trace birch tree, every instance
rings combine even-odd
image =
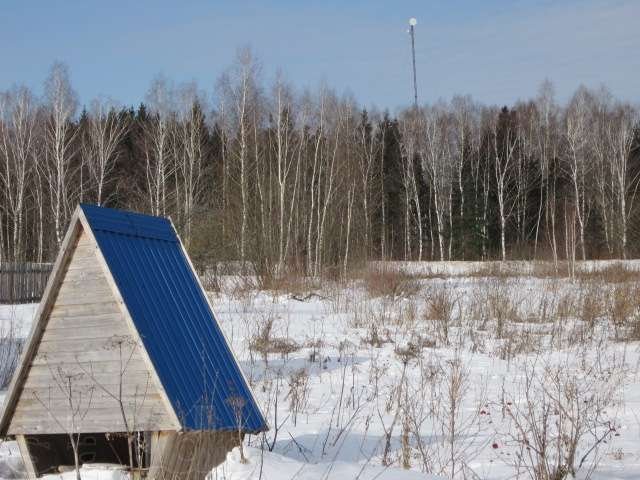
[[[589,202],[587,187],[587,178],[591,170],[591,166],[588,160],[589,112],[589,98],[587,90],[581,87],[570,101],[566,114],[565,127],[565,136],[567,151],[565,158],[566,169],[572,186],[575,206],[582,260],[586,260],[585,231],[589,213]]]
[[[555,204],[556,200],[555,185],[556,179],[552,172],[553,165],[558,155],[558,137],[557,133],[558,125],[558,109],[555,103],[553,86],[549,81],[545,81],[541,86],[536,102],[537,121],[536,136],[536,145],[540,183],[538,207],[534,238],[534,258],[536,257],[542,224],[546,230],[553,260],[556,267],[558,262],[558,252],[556,236],[556,213]],[[544,224],[541,222],[544,215]]]
[[[382,144],[379,140],[380,119],[371,121],[367,112],[363,111],[360,122],[354,130],[354,143],[356,159],[358,166],[358,177],[360,185],[362,208],[364,219],[364,237],[365,251],[367,258],[371,255],[372,231],[371,218],[372,198],[374,194],[372,185],[379,173],[375,167],[377,160],[380,156]]]
[[[452,156],[454,163],[458,192],[458,203],[459,208],[458,213],[460,225],[463,225],[465,214],[465,184],[464,173],[470,162],[470,154],[472,150],[474,138],[473,137],[474,124],[478,123],[476,108],[471,97],[467,96],[463,97],[457,96],[452,99],[451,106],[453,135]]]
[[[170,158],[170,124],[173,113],[173,98],[172,88],[164,77],[158,77],[153,81],[147,96],[147,101],[152,115],[149,122],[145,126],[144,150],[145,160],[145,171],[149,208],[154,215],[166,215],[167,199],[167,180],[171,173]]]
[[[32,93],[25,87],[16,87],[12,91],[0,96],[0,159],[3,165],[0,171],[0,179],[4,192],[4,199],[1,210],[3,210],[10,226],[6,236],[7,244],[4,256],[14,261],[24,259],[25,247],[23,238],[24,234],[24,220],[29,187],[35,166],[36,156],[36,105]]]
[[[73,146],[77,131],[72,123],[77,109],[77,96],[71,85],[68,67],[62,63],[56,62],[52,67],[45,83],[45,92],[47,120],[45,141],[46,145],[44,167],[43,171],[51,197],[50,205],[54,230],[54,237],[57,247],[61,244],[67,219],[74,207],[69,200],[71,184],[69,185],[71,161],[76,153]]]
[[[175,150],[174,159],[175,165],[176,191],[182,192],[176,199],[179,222],[182,229],[185,245],[188,249],[191,242],[194,211],[202,186],[204,156],[206,155],[206,138],[207,134],[204,113],[202,107],[206,104],[203,94],[198,91],[196,84],[192,82],[181,87],[177,94],[180,104],[178,110],[178,117],[174,125],[175,137],[174,142]]]
[[[421,162],[426,181],[430,184],[437,229],[439,253],[441,261],[451,257],[451,249],[445,244],[446,224],[452,214],[452,191],[457,168],[452,153],[452,130],[448,114],[441,108],[424,109],[422,128],[421,129],[423,137],[420,152]],[[452,224],[449,220],[449,232]]]
[[[627,105],[619,105],[612,114],[606,129],[606,141],[610,144],[611,152],[610,165],[611,165],[616,215],[618,219],[618,227],[620,242],[619,249],[623,259],[627,259],[628,228],[629,220],[635,199],[640,177],[640,172],[630,172],[629,163],[635,137],[635,128],[637,124],[637,117],[631,108]]]
[[[250,141],[253,129],[252,122],[256,120],[255,111],[259,99],[258,80],[259,65],[248,47],[237,51],[234,65],[222,76],[218,83],[220,94],[224,97],[226,129],[230,145],[229,152],[231,156],[228,160],[234,163],[236,173],[235,183],[239,186],[240,194],[240,208],[239,257],[242,264],[247,260],[247,244],[250,201],[249,197],[250,153]]]
[[[293,201],[296,195],[299,163],[300,138],[295,129],[296,120],[293,94],[290,86],[283,79],[279,73],[272,90],[272,115],[273,121],[271,144],[275,160],[275,176],[277,192],[277,252],[276,273],[280,274],[284,268],[289,242]],[[304,116],[300,121],[304,124]]]
[[[105,190],[114,179],[113,176],[121,142],[129,127],[127,118],[117,112],[114,104],[107,100],[97,99],[92,102],[87,126],[83,140],[83,155],[88,168],[95,194],[95,199],[98,206],[108,202],[109,198],[105,196]]]
[[[516,195],[515,191],[517,187],[514,185],[515,167],[514,169],[517,138],[513,123],[508,110],[504,109],[499,114],[496,110],[491,114],[490,135],[490,140],[492,151],[493,176],[495,184],[499,218],[501,257],[502,261],[506,261],[506,234],[507,222],[511,215],[515,206]]]
[[[339,147],[342,140],[343,130],[348,112],[348,108],[338,100],[333,92],[324,92],[321,102],[324,110],[326,101],[328,110],[327,135],[326,142],[322,142],[324,148],[319,149],[319,159],[318,178],[316,184],[317,209],[315,213],[316,217],[316,225],[314,255],[314,275],[320,274],[324,259],[324,244],[327,221],[330,206],[336,193],[338,156]]]
[[[424,167],[422,160],[424,153],[424,135],[428,128],[427,113],[416,108],[412,108],[403,115],[399,122],[399,139],[402,167],[401,173],[405,200],[405,260],[410,260],[412,252],[412,217],[414,219],[418,244],[418,261],[422,261],[424,236],[423,217],[419,186],[420,166]]]
[[[308,191],[308,201],[306,220],[306,266],[307,274],[313,274],[315,271],[315,265],[313,261],[312,250],[312,244],[313,226],[316,200],[316,193],[317,173],[319,169],[319,155],[320,147],[324,133],[325,104],[324,99],[324,91],[321,90],[317,103],[311,98],[307,98],[306,102],[312,111],[312,115],[310,119],[310,128],[312,131],[312,157],[310,171],[311,177],[307,179],[303,188]]]

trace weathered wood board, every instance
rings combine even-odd
[[[66,433],[70,431],[92,433],[134,430],[170,430],[176,427],[158,386],[155,377],[144,357],[143,347],[130,327],[114,294],[103,265],[99,260],[93,239],[80,228],[52,307],[47,316],[43,332],[29,366],[8,430],[9,435],[41,433]],[[122,403],[125,418],[121,412]]]

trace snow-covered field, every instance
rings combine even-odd
[[[402,268],[416,276],[373,272],[347,282],[303,282],[275,291],[260,291],[241,278],[222,278],[220,292],[210,294],[217,314],[272,429],[264,435],[247,438],[245,450],[249,462],[241,462],[237,449],[212,475],[218,480],[273,479],[392,479],[467,478],[471,479],[552,478],[640,479],[640,275],[588,276],[576,279],[548,277],[464,275],[458,266],[443,267],[437,276],[424,273],[431,265],[411,265]],[[87,473],[86,478],[114,478],[115,473],[99,470]],[[5,459],[16,455],[15,447],[7,442],[0,450]],[[27,318],[34,308],[24,307],[20,318]]]
[[[475,276],[487,273],[526,276],[544,276],[556,270],[560,273],[566,274],[569,264],[563,261],[556,265],[546,261],[516,261],[440,261],[418,262],[404,261],[382,262],[370,262],[371,267],[398,271],[417,276]],[[589,260],[575,262],[576,271],[584,273],[592,273],[606,271],[610,269],[623,269],[629,271],[640,272],[640,260]]]

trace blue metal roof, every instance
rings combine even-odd
[[[267,426],[202,290],[178,239],[176,232],[168,219],[89,205],[81,206],[161,382],[184,428],[190,430],[238,430],[239,426],[244,432],[253,433],[264,430]]]

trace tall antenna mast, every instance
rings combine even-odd
[[[415,48],[415,27],[417,24],[417,19],[412,16],[409,21],[411,41],[412,55],[413,76],[414,98],[414,105],[417,110],[418,107],[417,85],[416,74]]]

